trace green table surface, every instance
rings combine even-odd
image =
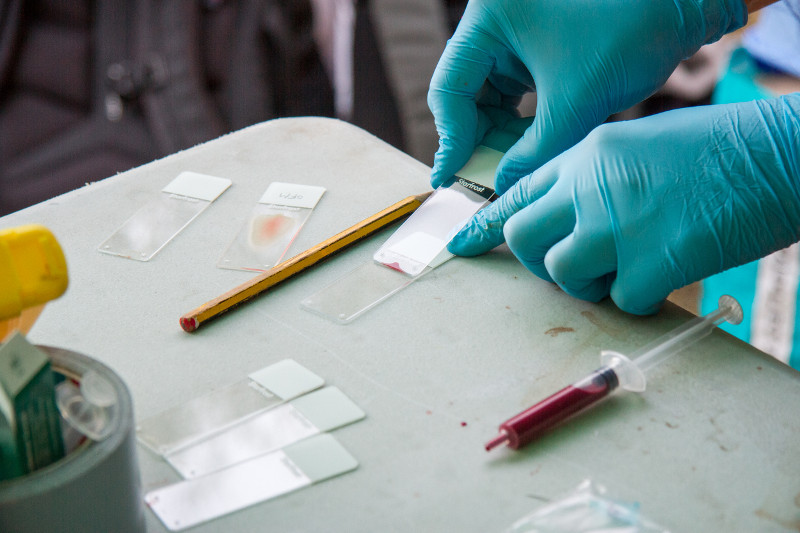
[[[613,498],[639,503],[643,515],[675,532],[768,532],[800,529],[800,380],[794,371],[720,330],[652,371],[645,394],[620,393],[521,451],[482,449],[502,421],[599,366],[601,348],[629,352],[684,322],[691,315],[668,303],[656,317],[635,317],[619,311],[609,300],[596,304],[576,300],[526,271],[503,246],[480,258],[451,260],[348,325],[339,325],[301,309],[299,301],[367,261],[393,229],[383,232],[189,334],[179,328],[178,317],[252,277],[250,273],[216,268],[217,261],[270,181],[323,185],[327,191],[287,254],[288,258],[404,197],[429,190],[429,168],[365,132],[338,120],[296,117],[263,123],[87,186],[0,219],[0,228],[38,222],[52,229],[65,251],[71,278],[68,291],[46,308],[29,336],[33,342],[75,350],[107,363],[130,388],[138,420],[244,378],[248,373],[286,358],[294,359],[344,391],[368,414],[365,420],[333,432],[361,465],[353,472],[199,526],[198,531],[502,531],[523,516],[589,478],[606,487]],[[180,172],[187,170],[229,178],[234,185],[148,263],[98,253],[97,246]],[[139,455],[144,491],[180,480],[168,464],[140,445]],[[148,531],[166,531],[154,515],[147,510]]]

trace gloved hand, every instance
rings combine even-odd
[[[595,302],[609,295],[622,310],[638,314],[654,313],[672,290],[726,269],[755,260],[800,240],[800,92],[782,98],[735,104],[680,109],[645,118],[599,126],[582,141],[519,182],[494,203],[477,214],[452,240],[448,250],[457,255],[478,255],[507,240],[508,246],[525,266],[543,279],[554,281],[570,295]]]
[[[644,99],[662,85],[681,60],[691,55],[704,45],[745,24],[748,15],[743,0],[631,0],[622,3],[605,0],[471,0],[433,75],[427,99],[441,140],[435,159],[431,185],[437,187],[463,166],[486,133],[519,116],[516,109],[522,95],[536,87],[537,96],[536,120],[500,163],[495,187],[500,194],[522,176],[529,173],[574,144],[614,112],[621,111]]]

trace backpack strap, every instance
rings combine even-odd
[[[266,120],[275,116],[274,101],[275,90],[271,81],[269,66],[266,52],[268,47],[263,34],[265,0],[239,0],[237,10],[229,55],[228,80],[222,91],[223,104],[227,112],[226,118],[232,130],[237,130],[259,121]]]
[[[96,159],[98,167],[115,166],[127,163],[135,164],[152,158],[154,149],[151,137],[141,116],[132,111],[132,105],[120,95],[130,93],[134,85],[133,78],[109,79],[109,72],[115,71],[114,66],[126,64],[131,52],[131,25],[133,18],[135,3],[128,0],[105,0],[95,3],[93,14],[93,57],[91,109],[89,115],[74,126],[39,146],[34,150],[15,157],[12,165],[5,169],[5,178],[9,183],[18,182],[20,188],[47,190],[46,182],[53,176],[79,175],[83,164],[89,168]]]
[[[368,0],[356,0],[352,50],[352,100],[350,114],[342,117],[355,125],[375,135],[398,149],[408,152],[408,144],[405,138],[407,133],[404,128],[399,114],[395,87],[391,83],[388,75],[382,48],[377,37],[370,12],[374,8]]]
[[[431,164],[438,144],[438,138],[432,115],[427,106],[427,93],[431,78],[449,36],[448,20],[443,2],[428,0],[371,0],[371,18],[383,59],[384,67],[395,97],[402,128],[406,152],[421,161]]]
[[[262,16],[263,26],[263,37],[265,41],[269,75],[273,92],[273,111],[275,117],[312,115],[333,116],[333,95],[331,83],[325,70],[314,39],[312,3],[308,0],[266,0],[265,12]]]
[[[136,25],[136,34],[133,57],[136,68],[143,69],[144,88],[141,92],[140,99],[146,118],[163,153],[171,153],[220,136],[227,130],[211,96],[206,89],[202,68],[200,48],[200,6],[198,0],[141,0]]]
[[[8,73],[12,58],[16,48],[22,11],[22,0],[9,0],[0,3],[0,88],[4,85],[6,75]]]

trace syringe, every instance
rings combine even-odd
[[[734,325],[740,323],[743,317],[741,306],[735,299],[725,294],[719,300],[717,309],[704,316],[693,319],[633,353],[630,357],[614,351],[605,350],[601,352],[601,367],[582,379],[500,424],[498,435],[485,445],[487,451],[504,444],[513,449],[517,449],[530,442],[566,419],[605,398],[619,387],[634,392],[643,392],[646,386],[645,371],[708,335],[716,326],[726,321]]]

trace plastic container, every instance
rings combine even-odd
[[[97,361],[78,353],[58,348],[39,346],[51,359],[53,371],[79,384],[84,375],[99,376],[113,391],[116,402],[108,420],[109,428],[104,437],[97,441],[87,438],[60,460],[25,476],[0,482],[0,531],[10,533],[28,533],[39,532],[132,533],[145,531],[144,509],[136,451],[133,409],[130,394],[122,380],[110,369]]]

